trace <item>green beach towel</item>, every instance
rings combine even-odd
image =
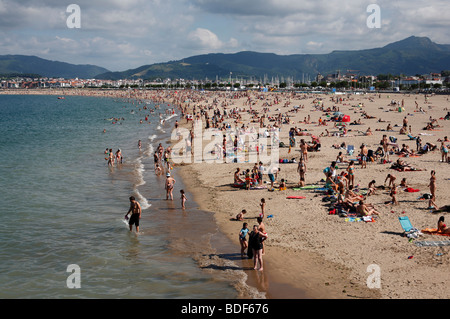
[[[293,190],[303,190],[316,189],[321,188],[324,186],[320,185],[308,185],[301,187],[293,188]]]

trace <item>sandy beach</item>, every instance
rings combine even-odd
[[[213,211],[219,229],[239,246],[238,236],[243,221],[232,220],[243,209],[248,210],[244,220],[253,226],[261,210],[259,205],[262,197],[266,202],[266,213],[263,221],[269,238],[265,241],[264,272],[269,272],[273,281],[306,290],[306,298],[401,299],[448,299],[450,292],[446,279],[450,277],[449,262],[449,246],[420,246],[418,242],[450,241],[450,237],[422,233],[416,239],[402,236],[403,230],[398,217],[407,216],[416,229],[436,228],[440,216],[448,217],[448,212],[435,212],[428,208],[428,200],[417,199],[422,195],[430,192],[429,184],[432,170],[436,172],[436,207],[449,206],[448,191],[450,185],[449,164],[441,161],[440,141],[450,134],[449,121],[442,119],[447,115],[450,104],[448,95],[396,94],[347,94],[341,95],[244,92],[130,92],[67,90],[51,92],[56,95],[87,95],[105,97],[145,99],[177,105],[186,114],[198,113],[204,127],[206,123],[206,112],[210,120],[215,110],[228,111],[220,125],[227,123],[241,127],[260,129],[259,116],[265,115],[264,128],[276,124],[278,115],[283,117],[278,137],[285,145],[289,145],[289,129],[294,128],[305,130],[302,134],[311,134],[320,141],[320,151],[309,151],[306,165],[305,184],[325,186],[325,170],[341,151],[346,160],[357,159],[362,143],[370,150],[376,151],[384,134],[395,137],[400,149],[403,143],[416,152],[416,141],[408,136],[421,137],[423,146],[428,143],[437,147],[419,156],[400,157],[395,153],[389,156],[390,162],[368,161],[365,169],[357,162],[354,166],[355,192],[365,197],[370,180],[375,180],[377,186],[384,186],[388,173],[396,176],[396,186],[406,177],[407,187],[397,187],[397,206],[386,203],[391,200],[390,189],[377,188],[375,194],[366,197],[365,202],[371,204],[379,213],[374,222],[361,221],[349,215],[345,217],[329,213],[332,208],[328,195],[313,189],[298,190],[299,176],[297,170],[300,153],[300,139],[312,143],[311,135],[295,136],[295,147],[279,147],[279,158],[284,159],[296,159],[295,163],[278,164],[280,168],[275,185],[276,190],[282,178],[286,181],[286,189],[270,191],[268,174],[263,174],[263,188],[247,190],[233,187],[235,169],[251,170],[255,163],[243,161],[235,163],[214,163],[206,162],[184,165],[173,164],[202,210]],[[331,118],[336,110],[351,117],[346,124],[346,132],[335,126]],[[390,168],[400,158],[415,170],[398,171]],[[375,286],[367,284],[375,268],[380,279]],[[191,129],[193,120],[179,119],[180,128]],[[343,143],[354,146],[355,152],[351,155],[347,154],[347,148],[338,147]],[[348,163],[338,163],[337,174],[347,171]],[[399,134],[405,117],[408,121],[406,134]],[[284,292],[270,294],[274,298],[289,298]],[[301,196],[305,198],[286,199],[288,196]],[[14,94],[18,91],[4,91],[0,93]],[[373,135],[365,135],[369,127]],[[408,187],[418,192],[406,192]],[[425,129],[431,121],[433,128]],[[325,125],[318,125],[325,120]]]
[[[312,107],[317,98],[321,99],[325,108],[336,106],[354,122],[361,118],[362,125],[348,125],[347,137],[333,136],[320,137],[321,151],[308,153],[306,184],[316,184],[324,178],[323,169],[335,160],[340,150],[332,147],[343,142],[354,146],[357,153],[362,143],[375,150],[379,145],[383,134],[397,137],[397,144],[406,144],[412,149],[416,148],[415,141],[398,133],[406,116],[413,135],[426,134],[421,136],[423,143],[429,142],[438,145],[437,149],[419,157],[401,158],[422,171],[398,172],[390,168],[392,164],[368,163],[366,168],[355,167],[355,183],[365,189],[372,179],[382,186],[387,175],[392,174],[397,177],[397,185],[402,178],[407,178],[408,187],[421,190],[414,193],[405,192],[400,187],[398,193],[398,205],[385,205],[390,199],[389,190],[379,190],[366,200],[381,213],[375,222],[349,222],[344,218],[328,214],[328,204],[322,200],[323,196],[310,190],[292,190],[298,183],[297,163],[280,164],[279,182],[283,177],[287,182],[287,190],[271,192],[267,189],[243,190],[230,187],[236,168],[245,169],[253,167],[254,163],[212,164],[208,163],[194,164],[182,168],[185,179],[192,182],[191,190],[196,189],[197,199],[203,209],[215,212],[217,221],[221,230],[238,244],[238,235],[242,222],[232,220],[243,208],[248,211],[246,218],[250,226],[255,223],[260,210],[260,199],[265,197],[267,205],[266,216],[274,215],[264,220],[269,238],[266,242],[267,249],[264,258],[277,281],[288,283],[297,287],[306,288],[312,298],[448,298],[449,290],[445,278],[449,277],[448,264],[448,247],[417,247],[413,241],[425,240],[434,241],[448,239],[443,236],[425,234],[411,241],[406,237],[402,237],[403,230],[399,222],[399,216],[408,216],[413,226],[419,229],[435,228],[439,217],[447,213],[432,213],[427,208],[428,201],[417,200],[418,194],[429,193],[430,170],[436,170],[437,181],[436,202],[439,207],[449,204],[446,189],[450,185],[447,172],[449,164],[440,162],[441,156],[438,139],[443,139],[450,131],[444,117],[450,104],[447,96],[431,96],[426,98],[422,95],[385,94],[379,95],[343,95],[344,101],[337,103],[330,101],[331,96],[310,96],[300,99],[282,98],[277,105],[270,106],[273,116],[281,112],[291,115],[291,124],[284,124],[280,133],[281,141],[288,145],[288,132],[290,127],[302,128],[319,137],[327,128],[329,132],[337,131],[331,121],[325,126],[318,126],[319,117],[325,118],[324,113]],[[367,279],[372,273],[370,265],[379,266],[381,283],[380,288],[368,288]],[[288,155],[288,148],[280,148],[280,158],[299,158],[299,147],[294,147]],[[431,117],[437,119],[440,127],[432,131],[424,130]],[[252,109],[260,111],[263,103],[273,101],[275,94],[253,105]],[[246,98],[233,100],[232,106],[245,109]],[[401,104],[403,99],[404,111],[399,112],[397,106],[390,105],[393,100]],[[241,123],[250,123],[250,116],[243,111]],[[305,106],[297,113],[287,113],[295,106]],[[338,173],[345,170],[348,164],[340,163]],[[301,123],[307,115],[311,115],[310,124]],[[305,196],[305,199],[286,199],[286,196]],[[370,137],[363,134],[370,127],[373,133]],[[310,142],[311,137],[297,135],[297,142],[301,137]],[[422,108],[423,112],[416,112],[416,103]],[[398,159],[398,155],[391,155],[392,163]],[[365,110],[371,119],[361,117]],[[385,132],[389,123],[394,130]],[[290,106],[283,106],[288,101]]]

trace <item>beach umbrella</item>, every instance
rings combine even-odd
[[[334,112],[333,115],[336,116],[340,116],[344,114],[341,112]]]
[[[345,115],[342,119],[342,122],[350,122],[350,116],[349,115]]]

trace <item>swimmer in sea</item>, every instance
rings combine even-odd
[[[139,233],[139,221],[141,217],[141,208],[140,203],[136,201],[134,196],[129,197],[130,203],[130,207],[128,211],[125,216],[125,219],[128,219],[128,216],[131,212],[131,216],[129,219],[129,230],[132,231],[132,227],[134,223],[136,229],[136,233]]]

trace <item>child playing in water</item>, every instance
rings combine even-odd
[[[243,223],[243,226],[239,234],[239,239],[241,247],[241,257],[244,258],[244,252],[246,248],[248,248],[247,238],[246,237],[249,231],[247,223]]]
[[[185,203],[187,199],[186,195],[185,194],[184,190],[180,190],[181,196],[181,200],[182,208],[185,209]]]

